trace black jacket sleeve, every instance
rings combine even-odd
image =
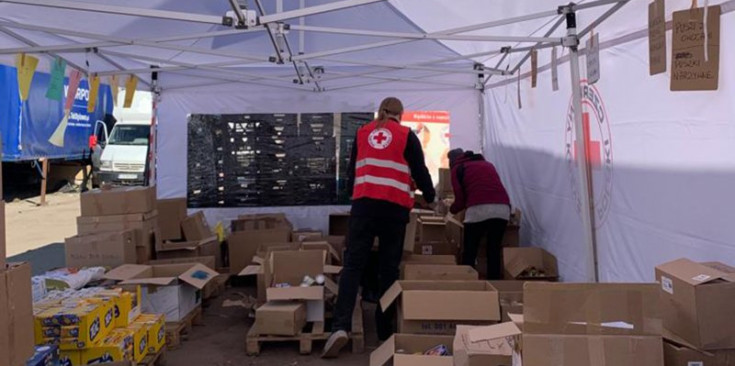
[[[354,181],[356,172],[355,171],[357,155],[357,139],[355,139],[352,146],[351,155],[349,160],[349,164],[347,168],[347,192],[351,198],[353,194],[354,185]]]
[[[404,155],[405,158],[408,163],[411,173],[411,175],[418,188],[422,193],[426,201],[430,203],[435,200],[436,194],[431,176],[425,164],[424,156],[421,144],[417,136],[412,132],[410,131]]]

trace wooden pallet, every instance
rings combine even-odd
[[[183,341],[188,339],[188,336],[191,332],[193,325],[202,325],[202,307],[198,306],[193,310],[183,319],[177,322],[167,322],[165,326],[166,330],[166,346],[170,349],[175,349],[179,347]]]
[[[246,351],[248,355],[255,356],[260,354],[262,343],[275,342],[299,342],[300,354],[305,355],[311,355],[314,341],[325,341],[329,338],[330,333],[324,331],[324,321],[314,322],[311,331],[292,336],[283,336],[259,335],[255,327],[251,327],[246,337]],[[365,343],[362,312],[362,308],[359,301],[353,313],[353,320],[352,331],[350,335],[353,353],[364,353]]]
[[[156,355],[149,355],[144,358],[142,362],[137,363],[136,366],[166,366],[167,361],[166,357],[166,353],[167,347],[163,346]]]

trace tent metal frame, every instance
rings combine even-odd
[[[237,82],[293,90],[307,91],[303,78],[307,75],[316,85],[314,91],[351,89],[401,81],[419,82],[444,87],[479,89],[482,93],[493,75],[515,75],[528,60],[534,50],[561,46],[569,48],[575,129],[577,136],[583,136],[579,54],[580,40],[624,6],[629,0],[595,0],[580,4],[569,3],[552,10],[435,32],[393,32],[312,26],[305,25],[304,17],[387,1],[383,0],[342,0],[322,5],[305,7],[302,0],[298,9],[284,12],[281,0],[277,0],[277,12],[265,15],[259,0],[257,2],[259,13],[258,26],[241,29],[228,29],[148,39],[130,39],[35,25],[0,21],[0,31],[28,46],[24,47],[0,49],[0,54],[37,53],[60,57],[64,54],[90,51],[115,68],[108,70],[94,70],[91,74],[104,75],[166,73],[179,73],[195,78],[218,80],[215,84],[195,84],[170,88],[175,89]],[[505,42],[517,44],[495,50],[406,64],[375,63],[330,58],[334,56],[427,40],[436,41]],[[66,0],[0,0],[5,3],[128,16],[217,25],[231,25],[236,21],[225,14],[221,16],[78,2]],[[599,281],[597,242],[595,230],[593,183],[589,163],[586,159],[588,148],[586,139],[576,139],[577,150],[585,152],[577,155],[585,243],[592,249],[590,263],[595,272],[589,276]],[[238,52],[179,45],[169,43],[184,40],[196,40],[259,31],[266,31],[273,44],[275,55],[250,55]],[[304,54],[304,34],[309,32],[384,38],[379,41]],[[114,51],[114,47],[139,46],[215,56],[232,60],[197,64]],[[471,35],[465,33],[551,17],[559,17],[543,36],[507,36]],[[292,64],[297,77],[295,86],[293,75],[274,76],[247,72],[234,67],[272,62]],[[371,71],[355,72],[327,72],[326,77],[317,80],[308,61],[322,61],[340,64],[372,67]],[[10,29],[18,29],[86,39],[90,42],[74,42],[63,44],[42,45]],[[606,5],[613,5],[583,30],[577,30],[576,12]],[[477,74],[479,79],[474,85],[433,79],[446,74]],[[317,83],[346,78],[355,79],[353,84],[329,89]],[[501,66],[511,53],[525,53],[512,69],[502,70]],[[292,30],[299,32],[299,44],[297,54],[292,51],[285,33]],[[389,76],[385,74],[397,70],[423,71],[428,74],[412,77]],[[476,57],[501,55],[495,66],[478,63]],[[235,0],[228,0],[240,25],[244,17]],[[145,66],[133,69],[125,67],[115,59],[135,62]],[[566,37],[552,36],[564,22],[566,26]],[[142,80],[144,84],[159,92],[156,84]],[[67,60],[68,64],[82,71],[87,69]],[[484,121],[484,105],[481,101],[479,113]],[[298,19],[298,24],[288,24],[283,21]],[[306,73],[302,75],[299,65],[304,65]],[[283,45],[279,45],[277,37],[283,38]],[[358,81],[362,79],[372,79],[368,82]],[[435,65],[448,64],[444,68]]]

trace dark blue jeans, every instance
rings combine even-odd
[[[381,297],[399,277],[399,267],[402,257],[406,223],[388,219],[361,217],[352,217],[350,221],[350,227],[342,272],[339,281],[339,291],[334,316],[333,331],[342,330],[351,331],[352,316],[363,275],[376,237],[379,239],[379,262],[378,266],[379,284],[379,292]],[[376,314],[377,331],[380,340],[387,340],[394,332],[395,305],[383,312],[379,305]]]

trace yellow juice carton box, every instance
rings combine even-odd
[[[83,365],[99,364],[112,362],[129,361],[133,360],[133,353],[132,348],[134,335],[133,331],[122,329],[115,329],[99,344],[93,346],[83,350],[81,360]]]
[[[112,301],[99,301],[97,302],[80,302],[75,307],[69,306],[50,308],[40,313],[35,317],[34,332],[37,345],[51,343],[58,344],[62,350],[82,349],[98,343],[114,328],[114,317]],[[50,341],[58,338],[58,342]],[[49,328],[59,328],[55,330]]]
[[[83,366],[82,359],[82,355],[83,351],[75,350],[68,350],[64,351],[60,351],[59,366]]]
[[[165,316],[162,314],[142,314],[136,319],[135,323],[141,322],[147,324],[149,328],[148,335],[148,354],[155,355],[166,345]]]
[[[148,353],[149,335],[149,330],[150,328],[147,324],[143,323],[134,322],[124,329],[129,330],[133,332],[133,357],[134,361],[138,363],[142,362]]]

